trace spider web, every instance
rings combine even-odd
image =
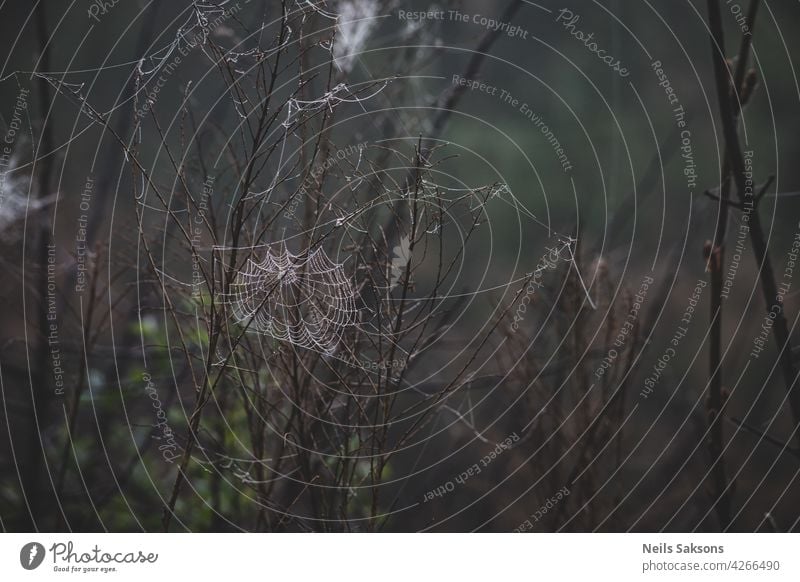
[[[261,260],[248,259],[232,284],[229,301],[235,321],[249,326],[250,330],[296,346],[321,352],[329,356],[336,351],[345,330],[357,324],[356,292],[341,264],[333,262],[321,247],[297,256],[281,246],[277,253],[269,248]]]

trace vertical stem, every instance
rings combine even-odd
[[[710,378],[707,411],[710,435],[709,440],[709,451],[711,456],[714,504],[720,524],[720,529],[725,530],[730,523],[731,507],[731,499],[727,476],[723,451],[724,438],[721,412],[723,403],[722,392],[721,350],[722,330],[722,265],[724,254],[723,244],[728,216],[727,198],[730,194],[729,189],[723,186],[724,199],[721,195],[721,207],[719,211],[714,243],[709,247],[708,266],[711,277],[711,289],[709,359]]]
[[[723,268],[732,181],[730,158],[732,154],[730,144],[726,141],[720,177],[720,200],[714,239],[707,250],[707,268],[710,273],[711,287],[709,360],[710,377],[707,410],[710,431],[709,450],[712,460],[712,476],[716,511],[722,530],[726,529],[730,524],[732,490],[728,483],[723,452],[724,446],[724,437],[721,412],[724,405],[722,368],[723,278]],[[727,78],[728,68],[724,60],[724,49],[722,34],[712,36],[712,54],[716,73],[720,58],[725,68],[726,76],[724,86],[719,84],[719,75],[717,79],[718,99],[728,104],[729,116],[736,130],[741,109],[740,93],[745,76],[754,23],[760,0],[751,0],[748,15],[749,34],[743,34],[731,85]]]
[[[98,273],[100,262],[98,258],[94,264],[92,275],[92,282],[89,299],[87,303],[87,315],[83,323],[82,345],[83,349],[76,386],[73,392],[68,413],[67,431],[62,452],[60,458],[60,464],[55,487],[55,494],[57,499],[61,499],[71,456],[70,454],[72,447],[78,413],[80,405],[80,399],[88,380],[88,362],[92,341],[90,330],[92,326],[96,300]],[[59,512],[56,516],[55,531],[60,531],[67,520],[64,512]]]
[[[42,219],[37,233],[34,249],[40,269],[38,285],[40,296],[39,314],[38,371],[35,378],[36,385],[31,389],[34,420],[30,425],[30,441],[33,451],[30,469],[27,473],[26,494],[34,498],[31,507],[33,526],[37,531],[50,506],[41,486],[42,470],[47,464],[46,454],[42,447],[42,432],[45,428],[45,422],[50,398],[48,376],[51,370],[49,358],[48,330],[50,323],[47,318],[48,253],[52,240],[49,222]],[[46,80],[40,77],[38,83],[41,124],[41,137],[35,152],[35,164],[39,162],[38,181],[39,197],[43,199],[48,196],[52,172],[52,158],[47,156],[52,154],[53,147],[52,124],[48,123],[50,101],[48,84]],[[45,71],[50,71],[48,42],[49,38],[44,3],[40,1],[38,5],[36,25],[40,49],[38,68]]]
[[[721,21],[719,0],[708,0],[709,22],[712,38],[712,52],[722,126],[733,178],[739,199],[743,206],[752,208],[750,222],[750,236],[756,260],[760,267],[759,275],[768,312],[774,312],[773,331],[776,342],[794,424],[796,427],[800,422],[800,393],[797,389],[795,368],[792,358],[787,321],[784,315],[782,303],[778,299],[777,288],[773,269],[763,231],[760,222],[757,204],[753,196],[747,195],[745,169],[728,82],[730,76],[724,56],[724,38]],[[794,431],[799,443],[800,431]]]

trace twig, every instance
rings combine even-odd
[[[440,100],[441,111],[434,121],[431,133],[434,139],[441,133],[454,108],[467,89],[466,85],[456,84]],[[488,51],[502,33],[499,29],[490,29],[483,36],[476,47],[463,75],[464,79],[473,79],[480,69]],[[499,19],[500,22],[510,22],[523,3],[522,0],[512,0]]]
[[[724,245],[727,232],[728,214],[731,206],[745,211],[744,201],[737,203],[730,201],[730,158],[734,154],[731,142],[727,141],[721,171],[720,197],[716,197],[706,191],[706,195],[720,201],[715,230],[714,240],[707,250],[706,262],[711,279],[710,331],[709,346],[709,396],[707,400],[707,413],[710,435],[708,447],[712,460],[712,471],[714,486],[714,504],[722,530],[728,529],[731,518],[732,488],[728,484],[724,455],[724,439],[721,410],[725,403],[722,387],[722,347],[723,275]],[[724,124],[732,124],[735,133],[741,106],[739,98],[741,85],[744,79],[752,34],[743,34],[732,86],[729,91],[727,78],[717,75],[717,88],[719,101],[728,105]],[[720,30],[719,43],[712,41],[712,55],[717,73],[720,58],[724,61],[724,52]],[[748,17],[749,30],[753,31],[759,0],[751,0]],[[744,190],[739,189],[740,199],[744,194]],[[734,111],[730,106],[734,103],[738,104]],[[710,6],[710,13],[715,10]]]
[[[736,119],[732,106],[729,89],[729,72],[725,58],[724,38],[719,0],[708,0],[709,24],[711,30],[712,52],[716,84],[724,137],[733,178],[740,202],[746,206],[754,203],[747,200],[746,177],[743,156],[738,134]],[[787,322],[778,296],[774,273],[763,231],[760,222],[757,208],[753,206],[750,223],[750,235],[756,260],[761,267],[759,273],[767,310],[773,310],[776,304],[780,307],[776,312],[773,324],[773,332],[776,340],[782,371],[795,427],[800,423],[800,393],[796,389],[796,374],[791,352]],[[799,443],[800,433],[796,431]]]

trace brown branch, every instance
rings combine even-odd
[[[729,81],[730,74],[725,57],[725,48],[719,0],[708,0],[709,20],[711,35],[713,63],[723,132],[727,153],[727,158],[740,202],[746,207],[752,207],[750,225],[750,235],[756,260],[760,266],[759,275],[768,312],[778,306],[773,326],[773,331],[777,344],[782,371],[795,426],[800,422],[800,392],[796,390],[796,374],[791,352],[788,327],[782,305],[778,298],[774,273],[767,246],[752,193],[747,193],[745,169],[743,155],[739,139],[736,117],[732,104]],[[800,442],[800,433],[796,436]]]
[[[740,98],[752,37],[753,26],[760,0],[751,0],[748,17],[749,34],[743,34],[732,83],[727,80],[730,72],[725,58],[721,27],[716,35],[712,23],[712,57],[714,61],[720,107],[726,110],[723,116],[723,124],[726,129],[726,143],[721,174],[720,197],[715,197],[706,191],[706,195],[719,201],[714,240],[705,250],[707,265],[711,281],[709,360],[710,375],[707,408],[710,436],[708,445],[712,460],[712,471],[714,503],[722,531],[730,525],[733,488],[729,486],[724,457],[724,437],[721,412],[725,402],[722,385],[722,349],[723,273],[724,249],[730,206],[745,211],[744,202],[736,203],[730,200],[731,188],[730,169],[733,164],[730,157],[738,155],[741,160],[741,153],[734,144],[727,139],[732,130],[736,135],[742,104]],[[716,11],[710,2],[709,9],[709,20],[719,17],[718,5]],[[740,199],[745,195],[740,172],[737,187]]]
[[[433,140],[440,134],[456,105],[467,90],[466,85],[457,84],[450,89],[440,101],[441,110],[434,122],[431,134]],[[501,29],[494,29],[486,32],[477,45],[462,77],[466,79],[473,79],[480,69],[490,48],[502,34]],[[522,5],[522,0],[513,0],[506,8],[499,20],[501,22],[511,22],[513,17]]]
[[[455,108],[467,89],[465,85],[458,84],[449,88],[437,101],[434,105],[439,109],[427,138],[422,141],[421,152],[422,158],[428,158],[433,147]],[[474,79],[480,70],[488,52],[501,34],[500,30],[493,30],[489,29],[482,37],[472,52],[472,56],[461,76],[466,79]],[[512,0],[498,20],[502,22],[510,22],[513,17],[522,5],[522,0]],[[387,241],[393,241],[397,239],[396,222],[389,216],[383,226]],[[403,202],[398,200],[392,214],[399,214]],[[408,183],[413,183],[413,172],[409,172]]]

